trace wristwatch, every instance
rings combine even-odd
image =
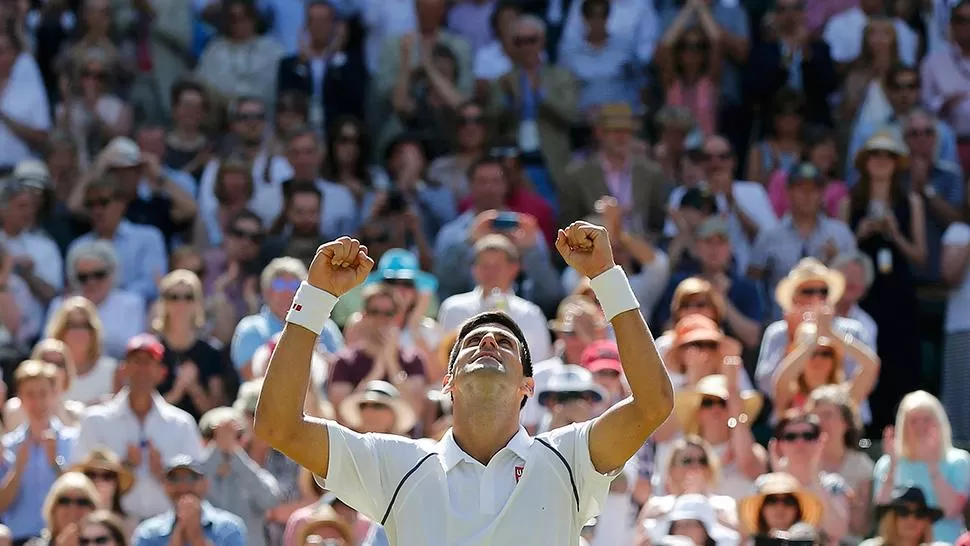
[[[923,189],[923,195],[928,199],[932,199],[937,196],[937,192],[932,185],[927,184]]]

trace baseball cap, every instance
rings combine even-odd
[[[51,176],[48,168],[43,162],[32,158],[28,158],[17,163],[12,175],[13,179],[24,186],[40,190],[48,188],[51,183]]]
[[[166,465],[166,474],[167,476],[178,470],[187,470],[200,476],[204,476],[201,464],[190,456],[185,454],[179,454],[170,459]]]
[[[705,187],[697,187],[689,188],[684,194],[679,204],[680,208],[690,208],[710,214],[717,212],[718,208],[717,202],[715,196]]]
[[[377,270],[369,276],[368,283],[397,280],[413,281],[416,289],[422,292],[433,292],[437,290],[438,282],[434,276],[421,270],[418,258],[414,253],[405,249],[395,248],[385,252],[378,263]]]
[[[820,170],[813,164],[809,162],[802,162],[791,169],[788,175],[787,182],[788,186],[804,181],[809,181],[820,185],[824,183],[824,179]]]
[[[720,235],[729,238],[728,226],[726,220],[720,216],[711,216],[700,224],[697,229],[697,239],[706,239],[713,236]]]
[[[140,165],[143,160],[140,148],[134,141],[126,137],[117,137],[108,144],[103,153],[107,155],[107,168],[128,168]]]
[[[623,373],[618,348],[615,342],[608,340],[600,340],[592,343],[583,350],[580,360],[581,365],[592,373],[608,370],[615,371],[619,373]]]
[[[126,356],[136,351],[144,351],[150,354],[155,360],[161,360],[164,354],[164,347],[160,341],[154,336],[150,334],[144,333],[130,338],[127,344],[126,351]]]

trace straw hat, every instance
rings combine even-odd
[[[337,531],[346,542],[351,543],[355,540],[353,530],[351,526],[345,519],[341,517],[331,505],[327,504],[322,504],[317,507],[309,518],[299,527],[297,544],[304,544],[307,538],[313,534],[315,529],[322,527],[328,527]]]
[[[845,280],[841,272],[829,268],[815,258],[804,258],[778,283],[775,293],[775,300],[784,312],[792,309],[792,301],[798,287],[806,283],[819,281],[825,283],[828,289],[827,305],[835,305],[841,298],[845,289]]]
[[[891,153],[896,157],[899,168],[905,167],[909,155],[909,151],[905,144],[892,132],[885,131],[881,131],[870,137],[863,146],[856,154],[854,161],[855,169],[862,172],[869,154],[874,151],[886,151]]]
[[[713,287],[710,282],[698,277],[690,277],[680,282],[675,289],[671,301],[671,312],[675,313],[683,304],[684,299],[692,296],[701,295],[706,296],[710,301],[715,310],[718,317],[723,317],[725,314],[725,305],[722,297]]]
[[[90,451],[87,456],[72,467],[72,470],[83,473],[92,470],[100,470],[115,473],[118,477],[118,483],[119,493],[123,495],[130,490],[134,483],[134,476],[121,462],[121,461],[115,453],[106,448],[98,447]]]
[[[633,110],[628,103],[608,103],[601,106],[597,114],[596,124],[599,128],[610,130],[637,130],[637,125]]]
[[[408,403],[404,401],[398,389],[388,382],[377,380],[368,382],[363,391],[356,392],[346,397],[339,406],[339,412],[348,427],[355,429],[359,427],[362,422],[361,410],[360,406],[364,403],[376,403],[386,406],[395,413],[394,431],[399,434],[405,434],[412,430],[417,422],[417,415]]]
[[[677,392],[675,398],[674,412],[685,433],[690,434],[697,434],[696,414],[699,410],[704,396],[715,397],[725,400],[729,398],[727,378],[722,374],[713,374],[700,379],[694,387]],[[747,390],[740,393],[742,412],[749,417],[749,421],[753,421],[757,417],[763,406],[763,396],[755,390]]]
[[[759,477],[755,485],[757,493],[741,499],[738,507],[739,521],[743,529],[750,534],[757,534],[759,516],[765,497],[772,495],[791,495],[795,497],[799,504],[801,511],[801,521],[816,527],[821,520],[824,508],[822,503],[817,496],[804,490],[796,478],[788,473],[777,472],[765,474]]]

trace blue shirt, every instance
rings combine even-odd
[[[29,458],[26,464],[17,495],[13,502],[2,515],[3,523],[9,527],[14,540],[39,536],[46,525],[43,518],[42,507],[49,490],[59,475],[58,471],[51,466],[44,445],[36,444],[29,447]],[[9,433],[3,436],[2,441],[4,452],[3,460],[0,464],[5,479],[7,473],[13,469],[20,446],[29,439],[28,424],[24,423]],[[78,438],[78,429],[66,427],[56,418],[51,418],[51,428],[57,436],[56,447],[58,460],[63,463],[71,459],[72,450]]]
[[[259,348],[270,341],[274,336],[282,331],[284,323],[270,311],[265,305],[258,314],[245,317],[238,324],[232,338],[230,348],[230,356],[235,368],[240,370],[251,361],[254,355]],[[329,353],[335,353],[343,348],[344,342],[340,329],[332,320],[328,319],[320,336],[319,340],[320,348]]]
[[[595,48],[585,41],[571,44],[562,41],[562,50],[559,57],[561,66],[570,70],[580,82],[579,109],[584,112],[593,107],[614,102],[623,102],[635,107],[639,102],[639,90],[646,82],[642,69],[636,62],[635,45],[622,40],[618,37],[610,36],[602,48]]]
[[[201,514],[202,527],[205,537],[215,546],[246,546],[246,528],[242,519],[227,511],[216,508],[206,501],[203,500]],[[175,523],[175,516],[174,511],[169,511],[144,521],[135,529],[131,542],[132,546],[165,546],[169,544]]]
[[[762,291],[758,284],[748,278],[729,272],[728,276],[731,282],[726,295],[731,304],[744,316],[751,320],[761,324],[764,318],[766,308],[765,301]],[[654,309],[653,323],[661,328],[666,328],[671,314],[670,307],[675,289],[682,281],[694,275],[686,272],[677,272],[672,277],[666,289]]]
[[[168,273],[168,257],[164,239],[160,231],[152,226],[135,224],[123,219],[117,228],[112,241],[117,255],[119,270],[116,275],[119,287],[138,294],[147,300],[153,300],[157,295],[156,279]],[[94,241],[99,238],[94,232],[90,232],[76,239],[68,249],[68,254],[77,245]]]

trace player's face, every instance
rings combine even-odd
[[[511,331],[499,325],[482,325],[468,333],[459,343],[459,349],[453,372],[445,378],[446,386],[450,385],[449,390],[460,386],[465,383],[487,383],[497,385],[506,385],[526,396],[532,393],[533,378],[525,377],[521,359],[521,344]]]

